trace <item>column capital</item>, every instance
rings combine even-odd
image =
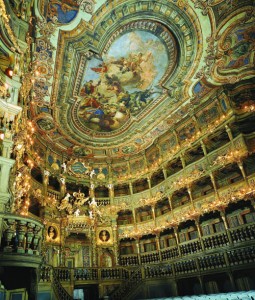
[[[0,165],[3,166],[9,166],[10,169],[14,164],[15,162],[15,160],[11,159],[6,157],[0,156]]]
[[[8,202],[10,198],[10,194],[9,193],[1,192],[0,193],[0,212],[4,211],[4,207]]]

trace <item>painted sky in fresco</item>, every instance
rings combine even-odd
[[[118,129],[126,123],[131,115],[137,115],[151,102],[161,95],[162,91],[159,82],[165,73],[168,65],[168,58],[166,49],[161,40],[150,32],[140,30],[136,30],[131,32],[126,33],[115,40],[108,50],[107,54],[103,56],[101,60],[97,58],[93,58],[88,61],[85,69],[83,82],[80,92],[80,97],[79,116],[82,123],[87,127],[96,131],[109,132]]]
[[[117,58],[126,57],[133,53],[151,53],[152,60],[147,59],[147,62],[144,62],[143,66],[147,65],[149,67],[156,73],[151,84],[153,85],[157,84],[164,74],[168,65],[168,58],[165,46],[161,42],[158,37],[157,37],[151,33],[144,31],[138,31],[127,33],[122,36],[115,41],[110,48],[105,58],[105,59],[110,61],[111,57]]]

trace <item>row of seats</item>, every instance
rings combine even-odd
[[[219,294],[201,295],[185,296],[161,298],[157,298],[151,299],[149,300],[255,300],[255,291],[249,291],[245,292],[239,292],[223,293]]]

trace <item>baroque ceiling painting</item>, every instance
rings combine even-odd
[[[49,0],[47,8],[47,17],[48,21],[58,22],[62,24],[68,23],[72,21],[76,16],[78,12],[79,8],[79,4],[74,1],[68,0]]]
[[[19,299],[91,299],[132,300],[171,296],[199,294],[199,298],[223,291],[252,290],[255,298],[255,146],[255,0],[0,0],[0,267],[0,298],[11,299],[12,291],[25,293]]]
[[[200,121],[201,129],[208,120],[216,120],[221,110],[228,111],[224,95],[220,99],[221,106],[217,105],[210,109],[196,113],[195,120],[186,124],[185,118],[199,107],[202,97],[213,92],[218,85],[217,80],[224,82],[236,80],[243,69],[249,74],[254,58],[251,53],[254,45],[254,33],[249,21],[242,23],[238,28],[234,23],[229,26],[224,25],[215,33],[208,19],[202,25],[199,21],[200,16],[207,15],[210,7],[214,10],[219,23],[228,9],[223,1],[214,1],[207,5],[191,1],[184,5],[183,1],[172,1],[164,0],[159,3],[148,1],[112,1],[101,4],[105,1],[73,0],[40,0],[38,7],[38,36],[36,40],[35,63],[38,76],[34,84],[35,95],[31,108],[31,116],[42,136],[38,136],[43,149],[50,143],[60,160],[67,161],[70,154],[74,158],[69,162],[71,174],[85,174],[87,165],[99,166],[115,174],[119,172],[120,165],[127,169],[122,158],[131,159],[134,154],[136,161],[142,162],[146,153],[155,148],[154,143],[158,142],[160,150],[156,157],[152,155],[150,165],[165,153],[174,149],[200,132],[198,126],[193,125]],[[232,3],[237,8],[238,3]]]
[[[80,92],[80,104],[78,112],[81,122],[91,129],[97,131],[113,131],[121,127],[131,117],[138,114],[151,102],[162,94],[162,89],[159,83],[166,71],[168,62],[168,57],[165,45],[154,35],[148,32],[136,30],[125,34],[115,40],[101,60],[94,58],[88,61],[85,70],[84,78]]]

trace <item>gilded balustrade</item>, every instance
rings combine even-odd
[[[225,229],[225,231],[218,233],[214,233],[210,235],[203,236],[200,238],[195,239],[186,241],[181,243],[179,241],[176,245],[160,249],[139,254],[125,255],[120,255],[120,264],[125,266],[138,265],[140,260],[141,265],[158,263],[162,260],[163,262],[177,260],[182,257],[197,255],[200,253],[205,253],[215,250],[219,248],[228,248],[230,244],[234,243],[237,245],[245,241],[249,241],[252,242],[255,238],[255,226],[254,222],[249,224],[244,224],[235,228]],[[230,241],[226,230],[229,230],[231,237]],[[139,255],[140,259],[137,259]]]
[[[123,299],[124,296],[142,282],[148,279],[156,279],[171,278],[175,279],[182,278],[183,275],[188,276],[193,276],[198,273],[204,275],[209,274],[211,270],[226,271],[237,266],[237,271],[240,265],[248,265],[255,262],[255,245],[245,246],[237,245],[237,248],[231,249],[227,246],[223,247],[221,252],[211,252],[213,249],[207,253],[206,251],[201,255],[196,254],[185,259],[176,257],[163,262],[147,263],[134,267],[133,266],[106,268],[85,267],[83,268],[53,268],[49,266],[42,266],[41,273],[40,282],[52,284],[53,288],[62,299],[71,299],[68,294],[64,291],[62,284],[78,285],[86,282],[95,284],[99,284],[108,280],[112,282],[122,283],[119,288],[114,290],[111,295],[111,299]],[[243,228],[249,228],[249,226],[243,226]]]
[[[73,297],[69,295],[61,283],[61,279],[60,279],[63,275],[64,273],[64,278],[68,278],[69,280],[70,270],[63,270],[59,271],[59,269],[53,269],[53,277],[52,286],[54,291],[57,296],[57,299],[66,300],[73,300]]]
[[[209,174],[212,170],[216,170],[219,166],[217,164],[214,164],[218,157],[225,157],[224,163],[229,158],[224,156],[232,149],[233,145],[230,141],[219,149],[215,150],[201,158],[200,160],[190,164],[184,168],[173,175],[168,177],[164,181],[150,189],[145,191],[128,196],[115,197],[112,199],[107,198],[97,199],[100,205],[105,206],[111,205],[115,206],[121,210],[123,204],[128,204],[130,208],[136,208],[141,206],[141,201],[138,200],[144,200],[152,205],[162,198],[164,196],[171,195],[175,191],[182,187],[188,186],[192,185],[195,181],[204,176]],[[245,140],[242,134],[240,134],[233,140],[234,146],[235,144],[237,150],[240,155],[241,160],[247,152]],[[52,196],[59,200],[59,191],[48,190],[49,196]],[[204,197],[199,198],[194,201],[194,205],[197,206],[197,201],[203,201]],[[155,197],[160,190],[165,190],[161,194],[161,198]],[[38,183],[33,181],[33,186],[36,186],[38,189]],[[233,162],[231,156],[229,163]],[[193,204],[189,202],[186,206]],[[154,198],[157,200],[154,201],[150,198]],[[174,210],[178,212],[178,207]],[[182,210],[182,206],[179,210]],[[154,195],[153,197],[150,195]]]

